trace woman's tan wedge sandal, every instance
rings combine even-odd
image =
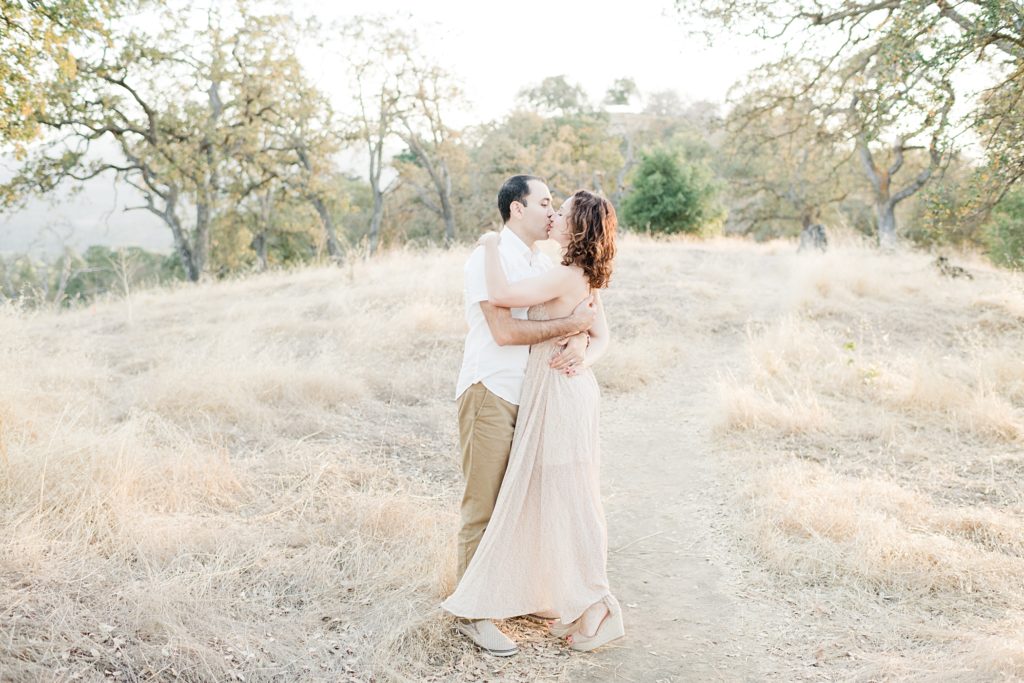
[[[564,638],[574,633],[578,630],[580,623],[580,618],[568,624],[563,624],[559,621],[549,624],[549,632],[553,635],[559,638]]]
[[[572,649],[578,651],[590,651],[624,636],[624,623],[621,609],[616,599],[612,596],[608,596],[602,599],[608,611],[593,635],[588,637],[579,633],[578,629],[570,635],[569,645]]]

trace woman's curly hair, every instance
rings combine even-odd
[[[567,220],[570,237],[562,262],[566,266],[575,265],[582,268],[592,288],[599,289],[607,286],[611,277],[612,265],[616,250],[615,241],[617,218],[613,205],[606,199],[585,190],[579,190],[571,196],[572,202]]]

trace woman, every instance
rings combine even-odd
[[[454,593],[441,606],[458,617],[499,619],[528,614],[556,615],[560,620],[550,627],[554,634],[567,637],[573,650],[588,651],[624,635],[621,609],[609,589],[606,570],[607,536],[600,496],[598,435],[599,389],[590,367],[608,349],[609,333],[600,298],[595,296],[598,313],[585,361],[566,375],[550,368],[547,361],[557,349],[555,339],[532,346],[508,465],[492,516],[479,546]],[[554,218],[548,235],[562,246],[562,264],[541,275],[509,284],[501,265],[497,232],[480,238],[486,250],[486,274],[489,297],[492,304],[510,307],[529,306],[530,319],[548,319],[568,315],[579,301],[608,284],[615,252],[616,213],[609,201],[582,189],[566,200]]]

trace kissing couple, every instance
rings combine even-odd
[[[610,590],[607,575],[607,533],[599,486],[599,387],[590,367],[608,350],[610,334],[599,292],[609,284],[615,252],[616,214],[610,201],[583,189],[576,192],[554,211],[550,190],[541,178],[520,174],[505,180],[496,198],[504,228],[483,235],[465,266],[465,313],[469,327],[456,392],[465,491],[461,502],[456,589],[440,606],[456,617],[456,629],[485,651],[496,656],[513,656],[519,649],[492,621],[524,615],[542,621],[574,650],[589,651],[625,635],[622,610]],[[561,262],[555,265],[535,244],[550,237],[561,246]]]

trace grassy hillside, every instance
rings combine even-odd
[[[471,680],[496,666],[452,633],[435,607],[452,588],[459,474],[453,389],[462,349],[461,267],[466,251],[398,252],[341,269],[317,269],[136,294],[62,314],[0,310],[0,678],[7,680]],[[723,472],[721,487],[734,502],[729,546],[756,571],[748,596],[792,615],[772,645],[781,653],[821,641],[817,675],[833,678],[912,677],[966,670],[989,677],[1024,676],[1024,498],[1024,286],[1019,278],[974,263],[975,281],[945,280],[919,255],[885,256],[853,246],[822,256],[798,256],[790,243],[655,242],[624,238],[613,286],[605,298],[616,344],[598,371],[605,393],[627,398],[640,387],[658,386],[665,369],[702,350],[730,369],[718,379],[718,402],[708,408]],[[510,622],[525,645],[522,655],[500,666],[503,680],[554,679],[581,665],[560,644],[521,622]],[[642,403],[620,416],[644,428]],[[687,387],[663,386],[666,397],[686,395]]]
[[[949,280],[937,276],[924,255],[891,256],[843,250],[795,268],[778,315],[747,328],[743,371],[720,382],[717,421],[723,455],[748,469],[736,482],[745,518],[738,531],[750,552],[772,577],[760,590],[791,605],[796,618],[781,640],[814,643],[813,665],[858,680],[999,680],[1024,678],[1024,581],[1024,498],[1020,482],[1024,466],[1024,289],[1020,278],[973,263],[974,280]]]

